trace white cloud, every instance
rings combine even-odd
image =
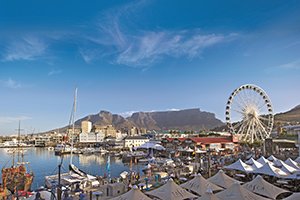
[[[191,59],[201,56],[204,50],[220,43],[231,41],[237,37],[237,34],[228,34],[230,35],[211,33],[204,33],[197,29],[181,30],[183,29],[173,30],[153,30],[153,31],[137,29],[134,23],[134,12],[146,3],[148,2],[143,1],[141,2],[134,2],[114,10],[104,13],[102,17],[98,20],[97,33],[93,35],[86,36],[85,38],[93,48],[88,49],[89,46],[87,44],[84,51],[80,50],[80,54],[85,62],[90,63],[94,60],[104,57],[102,53],[94,50],[97,49],[105,49],[106,53],[110,59],[113,59],[113,63],[135,67],[144,66],[148,66],[166,56],[179,58],[180,57]]]
[[[129,117],[134,113],[139,112],[137,111],[125,111],[127,112],[120,113],[118,114],[124,117],[125,118]]]
[[[284,69],[300,69],[300,60],[295,60],[297,61],[293,61],[285,64],[280,65],[279,68]]]
[[[15,89],[23,87],[22,86],[22,84],[10,78],[6,79],[8,80],[0,80],[0,84],[4,87]]]
[[[48,72],[48,76],[50,76],[60,74],[62,73],[62,70],[58,69],[52,69],[52,70]]]
[[[34,60],[42,56],[45,52],[47,48],[47,46],[44,41],[35,37],[25,37],[21,39],[20,39],[10,42],[8,46],[7,46],[2,60],[5,61],[30,60]]]
[[[0,116],[0,123],[3,124],[14,123],[12,122],[27,120],[32,119],[31,117],[27,116],[18,116],[14,117],[4,116]]]

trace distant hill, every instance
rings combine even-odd
[[[286,112],[276,114],[275,117],[275,122],[283,122],[281,123],[289,122],[291,123],[300,122],[300,105],[297,106],[290,110]]]

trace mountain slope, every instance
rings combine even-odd
[[[300,105],[297,106],[290,110],[286,112],[276,114],[275,117],[275,121],[278,122],[300,122]]]

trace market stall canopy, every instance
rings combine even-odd
[[[232,186],[225,190],[216,194],[216,196],[222,200],[247,200],[251,199],[256,200],[270,200],[267,198],[265,198],[258,195],[244,188],[239,184],[237,183],[233,183]]]
[[[275,160],[279,160],[274,156],[272,155],[270,156],[266,159],[272,162],[277,161]]]
[[[253,171],[253,168],[245,163],[240,159],[230,165],[224,167],[224,169],[235,170],[241,171],[247,173]]]
[[[268,160],[263,156],[262,156],[257,160],[255,160],[263,165],[267,164],[265,163],[270,163],[272,162]]]
[[[256,169],[262,167],[263,165],[257,161],[252,157],[244,163],[247,163],[245,164],[251,165],[253,169]]]
[[[270,163],[266,163],[263,167],[257,169],[250,173],[258,174],[262,174],[270,176],[278,177],[282,177],[280,178],[287,176],[288,174],[281,170],[282,169],[277,168],[271,164]]]
[[[298,163],[299,165],[300,163],[300,156],[298,157],[294,160],[294,161]]]
[[[294,193],[290,196],[286,198],[282,199],[285,200],[299,200],[300,198],[300,192],[298,193]]]
[[[165,149],[162,145],[155,143],[151,142],[147,142],[138,147],[135,148],[138,149],[150,149],[161,150],[165,150]]]
[[[206,151],[204,150],[200,150],[202,149],[197,148],[195,152],[196,153],[206,153]]]
[[[298,171],[285,177],[283,178],[287,179],[298,180],[300,180],[300,171]]]
[[[172,179],[171,179],[167,181],[167,183],[162,186],[161,186],[158,188],[148,192],[145,193],[148,195],[150,195],[158,198],[164,200],[181,200],[191,198],[196,198],[197,196],[189,192],[175,183]]]
[[[288,158],[285,162],[285,163],[294,168],[300,170],[300,167],[297,162],[294,161],[290,158]]]
[[[295,169],[295,168],[290,166],[281,160],[277,159],[279,160],[277,160],[274,162],[274,166],[278,167],[279,168],[283,171],[289,174],[291,174],[295,172],[299,171],[299,169]]]
[[[194,150],[189,147],[184,150],[187,152],[194,152]]]
[[[259,175],[257,177],[250,182],[245,183],[242,187],[254,193],[267,197],[274,199],[276,199],[277,196],[282,193],[289,192],[289,191],[283,189],[273,185],[270,183],[266,181]]]
[[[151,200],[151,198],[150,198],[144,194],[144,193],[139,190],[137,186],[133,186],[131,190],[117,197],[110,199],[113,200]]]
[[[201,196],[201,197],[197,199],[199,200],[220,200],[215,194],[214,195],[212,191],[209,187],[206,192],[202,195]]]
[[[212,183],[221,187],[226,188],[228,188],[234,183],[236,182],[241,183],[243,182],[240,182],[225,174],[223,170],[219,170],[218,173],[208,179],[207,180]]]
[[[224,189],[220,187],[212,183],[211,183],[207,180],[200,174],[197,174],[194,178],[190,180],[185,183],[181,184],[180,186],[184,188],[192,191],[200,195],[202,195],[206,193],[207,192],[207,188],[211,188],[209,189],[213,191],[223,190]]]

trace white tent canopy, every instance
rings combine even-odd
[[[245,183],[242,187],[254,193],[262,195],[269,198],[276,199],[277,196],[282,193],[288,192],[288,191],[275,186],[270,183],[266,181],[259,175],[257,177],[250,182]]]
[[[270,163],[266,163],[263,167],[257,169],[252,172],[252,173],[257,174],[262,174],[270,176],[279,177],[283,177],[289,175],[280,169],[275,167],[271,164]]]
[[[184,150],[187,152],[193,152],[194,150],[189,147]]]
[[[117,197],[110,199],[113,200],[151,200],[151,198],[150,198],[140,191],[137,186],[133,186],[131,190]]]
[[[213,191],[223,190],[224,189],[220,187],[212,183],[211,183],[207,180],[200,174],[197,174],[194,178],[188,181],[187,182],[180,185],[182,187],[192,191],[200,195],[202,195],[206,193],[207,192],[207,188],[211,188],[209,189]]]
[[[270,156],[266,159],[272,162],[277,161],[275,160],[279,160],[274,156],[272,155]]]
[[[241,171],[247,173],[253,171],[253,168],[245,163],[240,159],[230,165],[224,167],[224,169],[228,169]]]
[[[300,180],[300,171],[298,171],[294,173],[283,178],[287,179],[298,180]]]
[[[286,198],[282,199],[285,200],[299,200],[300,198],[300,192],[296,193],[294,193],[290,196]]]
[[[236,182],[240,183],[242,183],[238,181],[225,174],[223,170],[219,170],[218,173],[208,179],[207,180],[212,183],[221,187],[225,188],[229,188],[232,184]]]
[[[298,163],[299,165],[300,163],[300,156],[298,157],[294,160],[294,161]]]
[[[162,145],[155,143],[151,142],[147,142],[143,144],[138,147],[135,148],[138,149],[150,149],[161,150],[165,150],[165,149]]]
[[[300,170],[300,167],[297,162],[294,161],[290,158],[288,158],[285,162],[285,163],[294,168]]]
[[[202,149],[197,148],[195,152],[196,153],[206,153],[206,151],[204,150],[200,150]]]
[[[295,168],[290,166],[281,160],[277,159],[279,160],[277,160],[274,162],[274,166],[278,167],[279,168],[283,171],[287,173],[293,173],[299,171],[299,169],[295,169]]]
[[[234,183],[231,187],[223,191],[216,194],[216,196],[220,198],[222,200],[247,200],[251,199],[256,200],[269,200],[269,199],[262,197],[244,188],[239,184],[238,183]]]
[[[197,196],[187,191],[183,188],[178,185],[171,179],[167,181],[167,183],[160,187],[151,191],[145,193],[147,194],[164,200],[181,200],[189,198],[196,198]]]
[[[263,165],[254,159],[253,158],[252,156],[250,159],[245,162],[246,164],[251,165],[253,169],[256,169],[262,167]]]
[[[202,194],[200,198],[197,199],[199,200],[221,200],[214,194],[213,194],[212,190],[208,187],[206,192],[203,194]]]
[[[267,163],[271,163],[272,162],[268,160],[263,156],[260,157],[260,158],[256,160],[258,162],[262,164],[263,165]]]

